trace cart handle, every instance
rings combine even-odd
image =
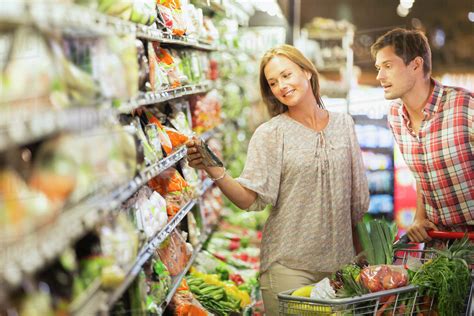
[[[450,232],[442,231],[430,230],[426,232],[428,233],[428,234],[431,238],[440,239],[459,239],[463,238],[466,234],[465,232]],[[400,243],[402,244],[406,244],[410,242],[409,238],[407,234],[403,235],[395,242],[396,244]],[[473,240],[474,240],[474,232],[469,232],[471,233],[467,233],[468,239]]]
[[[463,238],[466,234],[465,232],[451,232],[441,231],[431,230],[427,232],[428,234],[431,238],[442,239],[459,239]],[[469,232],[471,233],[467,233],[468,239],[473,240],[474,240],[474,232]]]

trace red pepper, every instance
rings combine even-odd
[[[244,283],[244,281],[242,277],[238,274],[230,274],[229,277],[229,279],[235,283],[236,285],[240,285]]]

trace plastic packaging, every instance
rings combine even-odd
[[[373,266],[369,266],[365,268],[361,271],[360,276],[362,283],[370,292],[375,292],[392,289],[400,287],[407,285],[408,281],[408,273],[406,269],[402,266],[394,265],[377,265]]]
[[[324,279],[315,284],[312,290],[311,291],[310,297],[313,299],[332,299],[336,298],[336,294],[330,283],[330,282],[329,278],[324,278]]]

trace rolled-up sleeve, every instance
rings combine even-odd
[[[348,115],[348,120],[351,148],[352,183],[351,207],[351,214],[353,226],[359,221],[367,211],[369,206],[369,193],[368,184],[365,167],[363,163],[361,151],[356,135],[353,119]]]
[[[250,211],[258,211],[263,210],[268,204],[275,206],[277,202],[280,183],[280,179],[282,167],[283,145],[283,140],[277,128],[263,124],[255,131],[249,143],[246,162],[244,169],[240,176],[236,180],[244,187],[257,193],[257,198],[253,204],[247,209]]]

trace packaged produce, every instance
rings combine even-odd
[[[192,193],[187,183],[178,172],[175,168],[169,168],[154,178],[149,181],[148,184],[151,188],[159,193],[164,196],[166,200],[168,216],[171,217],[175,215],[189,200],[192,196]]]
[[[170,82],[166,71],[163,66],[159,61],[156,54],[154,46],[152,42],[148,42],[147,49],[148,53],[149,69],[149,76],[150,90],[156,92],[164,90],[170,86]]]
[[[163,126],[163,128],[170,140],[173,148],[178,148],[186,144],[186,143],[189,139],[189,137],[179,132],[175,129],[171,127],[165,126]]]
[[[149,111],[145,111],[145,116],[148,123],[156,125],[156,131],[158,136],[160,140],[161,145],[166,154],[167,155],[168,155],[172,152],[173,148],[172,142],[171,142],[170,138],[164,129],[164,128],[159,119]]]
[[[201,33],[201,39],[207,42],[217,42],[219,39],[219,33],[212,20],[208,17],[204,16],[203,21],[203,29]]]
[[[130,20],[134,4],[134,0],[123,0],[119,1],[105,0],[99,0],[99,8],[98,6],[99,11],[109,15],[119,17],[125,20]]]
[[[145,92],[146,90],[146,85],[149,80],[149,61],[147,56],[145,47],[144,43],[140,40],[136,39],[135,42],[137,52],[138,60],[138,89],[141,91]]]
[[[75,203],[92,193],[102,190],[109,190],[129,180],[135,174],[137,157],[136,158],[135,142],[132,136],[122,128],[116,125],[108,127],[99,127],[85,132],[79,135],[65,135],[42,143],[34,157],[33,168],[28,182],[30,186],[45,193],[52,202],[62,206],[67,202]]]
[[[148,25],[152,25],[155,21],[157,17],[157,12],[155,7],[156,1],[154,0],[133,0],[133,5],[131,14],[130,19],[133,22]]]
[[[160,137],[160,133],[158,129],[158,125],[154,124],[147,124],[144,129],[147,139],[153,150],[157,159],[159,160],[163,158],[163,154],[161,144]]]
[[[192,246],[196,247],[199,243],[200,242],[201,232],[200,228],[199,228],[194,215],[191,211],[187,216],[188,230],[189,236],[189,240]]]
[[[138,238],[132,225],[126,218],[124,214],[119,214],[116,219],[102,226],[99,231],[100,237],[100,244],[103,255],[110,258],[113,258],[114,263],[119,267],[126,268],[134,261],[138,252]]]
[[[91,104],[96,104],[102,91],[100,85],[97,81],[101,74],[96,74],[96,78],[94,78],[94,69],[92,65],[94,58],[100,59],[100,54],[96,55],[93,51],[101,47],[106,50],[102,45],[106,45],[102,39],[91,40],[64,36],[55,40],[50,40],[50,43],[54,58],[59,65],[61,82],[65,87],[68,99],[75,106],[91,106]]]
[[[394,265],[378,265],[374,266],[369,266],[363,269],[360,273],[360,279],[363,285],[371,292],[376,292],[401,287],[407,285],[408,281],[408,272],[402,266]]]
[[[181,86],[182,73],[179,71],[179,67],[178,63],[179,59],[175,59],[169,50],[159,47],[159,43],[154,42],[153,45],[159,66],[162,67],[167,75],[169,83],[171,88],[175,88]]]
[[[34,111],[40,112],[46,109],[60,109],[69,106],[70,102],[68,98],[60,66],[53,57],[49,41],[36,29],[29,27],[19,26],[10,31],[3,30],[0,34],[4,39],[3,44],[4,59],[2,61],[2,69],[0,73],[0,97],[2,101],[0,105],[0,121],[1,125],[8,123],[13,119],[13,113],[16,116],[26,114],[30,115]]]
[[[183,111],[177,110],[173,110],[173,111],[169,117],[169,120],[173,127],[178,131],[188,137],[192,136],[192,130],[189,125],[186,115]],[[179,105],[176,103],[172,103],[171,106],[172,108],[179,107],[185,107],[189,105],[190,104],[186,102],[183,104]]]
[[[151,145],[141,126],[139,118],[135,117],[136,118],[131,118],[130,122],[128,126],[131,132],[135,134],[138,140],[139,144],[138,149],[143,152],[143,157],[145,165],[150,165],[158,161],[160,156],[162,158],[161,146],[159,152],[157,153],[154,146]],[[160,154],[161,151],[161,156]]]
[[[34,228],[43,224],[51,220],[58,214],[59,206],[55,201],[50,201],[44,192],[28,185],[15,170],[9,168],[0,170],[0,232],[1,240],[5,242],[13,241],[18,238],[34,230]],[[65,197],[69,195],[72,189],[71,185],[68,186],[68,181],[65,181],[65,186],[50,194],[57,197],[60,201],[64,201]]]
[[[174,49],[170,49],[169,52],[171,55],[173,59],[176,69],[175,71],[180,85],[187,85],[190,83],[191,79],[190,69],[187,65],[187,60],[184,52],[179,51]]]
[[[90,66],[87,65],[88,59],[80,63],[87,63],[80,68],[86,69],[91,68],[91,74],[100,90],[101,96],[111,99],[127,100],[135,96],[138,92],[138,88],[137,84],[139,77],[139,70],[137,62],[137,50],[135,36],[108,36],[97,40],[90,44],[87,42],[76,40],[68,40],[69,47],[74,44],[74,50],[76,52],[72,58],[77,62],[78,59],[83,60],[90,50]],[[81,52],[85,47],[90,47],[85,52]],[[75,57],[77,55],[81,56],[81,58]]]
[[[144,271],[145,271],[147,287],[148,288],[147,295],[148,295],[147,300],[150,303],[147,303],[147,310],[151,312],[150,309],[152,306],[151,302],[155,303],[158,306],[164,301],[169,291],[171,284],[171,278],[169,273],[165,265],[159,260],[152,259],[147,262],[144,266]]]
[[[182,13],[183,19],[185,23],[186,37],[189,39],[196,40],[196,41],[200,38],[203,26],[203,14],[202,9],[197,9],[194,5],[190,4],[186,4],[182,3]]]
[[[171,34],[175,23],[173,18],[172,11],[171,9],[163,5],[158,4],[157,6],[158,18],[157,23],[158,21],[158,26],[161,26],[161,29],[165,32]]]
[[[187,160],[183,159],[180,163],[181,168],[184,178],[192,190],[196,193],[198,193],[199,184],[200,184],[198,175],[196,171],[196,169],[189,167]]]
[[[188,261],[192,254],[186,244],[185,240],[177,230],[174,230],[165,241],[161,244],[159,248],[156,252],[160,259],[167,268],[171,276],[175,276],[181,273],[186,266]]]
[[[166,210],[166,201],[159,193],[152,191],[148,186],[144,186],[131,198],[125,203],[124,208],[128,208],[132,212],[136,227],[139,231],[144,233],[145,237],[148,239],[152,237],[166,225],[168,217]]]
[[[179,36],[183,36],[186,31],[186,23],[182,14],[181,5],[178,1],[157,1],[158,3],[157,7],[160,18],[158,22],[169,32],[174,35]]]

